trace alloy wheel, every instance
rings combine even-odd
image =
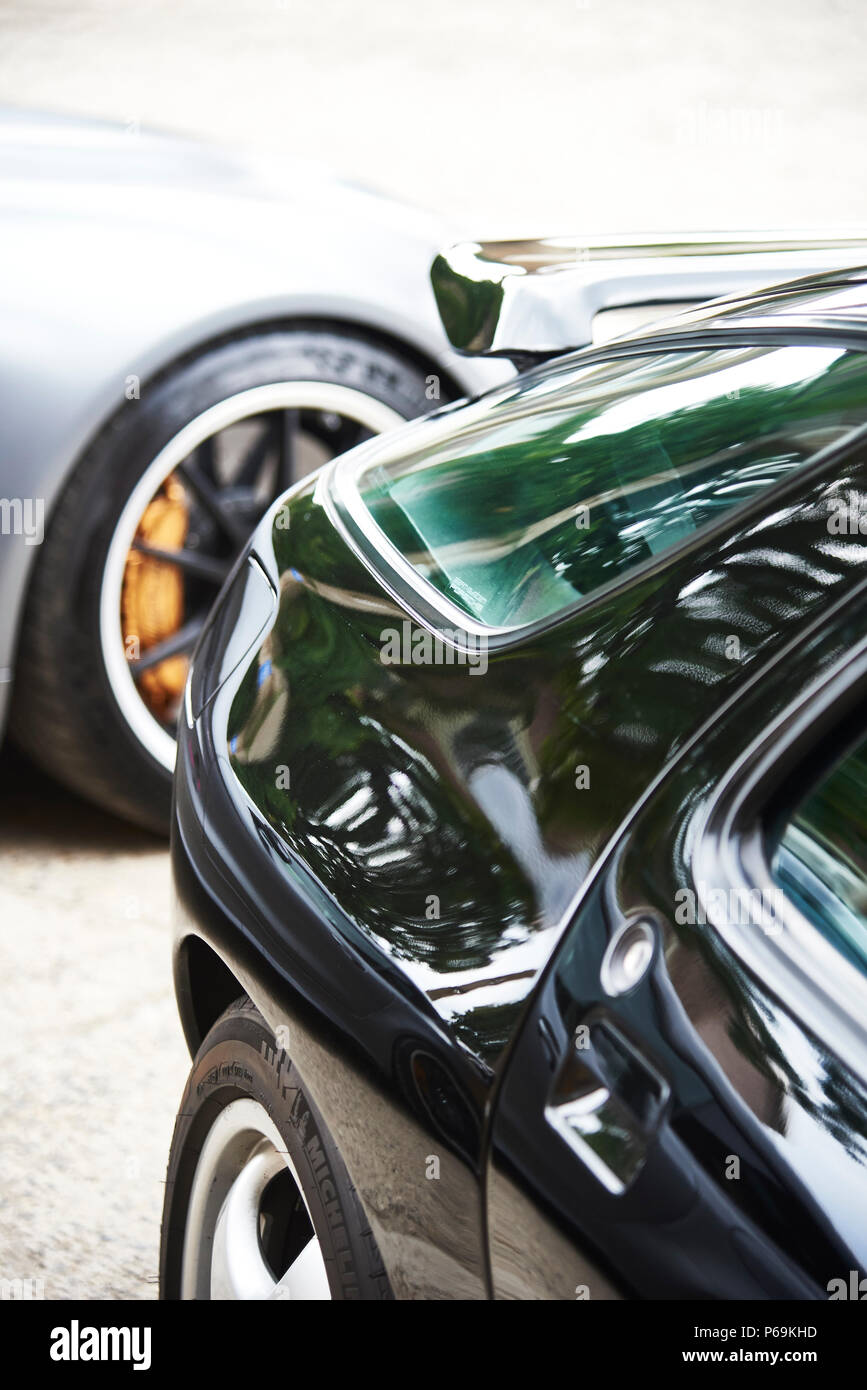
[[[312,470],[373,435],[402,422],[398,412],[357,390],[329,383],[298,380],[253,388],[222,401],[183,427],[149,465],[126,502],[113,535],[104,570],[100,603],[100,638],[105,669],[115,699],[131,731],[158,762],[171,771],[175,756],[175,728],[191,653],[218,591],[255,525],[273,501]]]
[[[326,1265],[299,1179],[279,1133],[264,1108],[252,1098],[232,1100],[218,1115],[201,1148],[190,1192],[181,1274],[181,1298],[204,1300],[325,1300],[331,1297]]]

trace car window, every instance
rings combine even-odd
[[[573,362],[528,375],[512,387],[454,413],[450,428],[416,451],[387,443],[371,458],[361,460],[350,483],[385,537],[438,592],[475,620],[494,628],[522,627],[568,610],[601,586],[659,554],[798,467],[824,447],[867,420],[867,356],[834,346],[790,346],[663,352],[580,367]]]
[[[820,784],[806,797],[787,824],[772,861],[773,876],[796,906],[848,959],[867,974],[867,740],[837,763]]]

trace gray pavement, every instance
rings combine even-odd
[[[174,1115],[189,1065],[171,993],[168,855],[160,842],[92,809],[6,752],[0,759],[0,1058],[0,1278],[30,1280],[46,1298],[155,1298],[158,1238],[165,1168]]]

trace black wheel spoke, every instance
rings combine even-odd
[[[213,456],[212,448],[205,451],[204,444],[195,454],[179,465],[176,470],[195,495],[201,505],[229,538],[239,546],[245,543],[249,535],[249,527],[224,500],[218,487],[208,476],[200,462]],[[205,441],[206,446],[213,441]]]
[[[278,463],[276,481],[276,492],[279,496],[290,487],[295,479],[295,462],[296,446],[299,423],[299,411],[292,409],[282,411],[279,422],[278,455]]]
[[[135,539],[132,548],[137,552],[150,558],[175,565],[194,577],[220,585],[226,577],[231,566],[231,560],[220,560],[208,555],[186,548],[175,550],[168,550],[153,546]]]
[[[275,441],[275,427],[280,417],[263,418],[261,432],[249,448],[236,473],[235,486],[242,488],[255,489],[268,453]]]
[[[142,653],[139,659],[130,663],[133,675],[136,679],[147,670],[152,669],[169,658],[183,654],[192,649],[204,624],[205,615],[201,614],[186,623],[172,635]]]

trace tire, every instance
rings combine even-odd
[[[280,400],[249,418],[239,413],[229,425],[274,417],[290,408],[282,400],[303,400],[293,418],[336,421],[333,453],[352,446],[343,426],[358,426],[362,438],[430,409],[423,366],[357,334],[312,326],[260,331],[222,343],[178,363],[160,377],[141,385],[139,400],[127,400],[82,457],[53,508],[24,609],[11,714],[11,732],[25,753],[57,779],[110,811],[163,835],[168,831],[174,751],[173,716],[163,726],[138,697],[126,653],[118,597],[114,633],[105,615],[110,574],[115,573],[118,545],[142,487],[159,486],[161,464],[201,423],[252,400]],[[242,516],[243,534],[226,543],[236,551],[272,499],[269,495]],[[211,598],[198,596],[206,612],[220,585],[217,577]],[[218,562],[226,571],[232,556],[225,549]],[[341,406],[334,409],[321,402],[338,396]],[[199,443],[213,447],[222,431]]]
[[[190,1254],[185,1266],[185,1240],[192,1237],[198,1188],[205,1190],[212,1207],[222,1199],[213,1197],[218,1168],[199,1171],[219,1124],[243,1101],[276,1127],[324,1261],[328,1291],[318,1296],[345,1299],[385,1300],[393,1297],[378,1250],[344,1164],[322,1118],[306,1092],[301,1077],[250,1000],[243,996],[229,1007],[206,1036],[195,1059],[176,1122],[167,1173],[160,1250],[160,1298],[209,1297],[202,1289],[213,1276],[208,1260]],[[188,1282],[194,1268],[200,1291],[192,1293]],[[206,1250],[217,1251],[217,1236],[205,1243]],[[288,1197],[277,1221],[284,1219]]]

